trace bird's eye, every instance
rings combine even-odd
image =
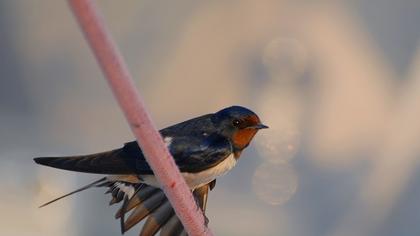
[[[241,121],[237,119],[236,119],[232,121],[232,124],[236,127],[238,127],[241,123]]]

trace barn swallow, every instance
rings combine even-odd
[[[160,235],[186,235],[182,225],[160,187],[137,142],[133,141],[126,144],[121,148],[105,152],[87,155],[64,157],[43,157],[33,158],[36,163],[56,168],[73,171],[100,174],[106,174],[107,176],[72,192],[46,203],[42,207],[70,195],[92,187],[108,187],[107,193],[111,193],[112,197],[110,204],[123,202],[115,217],[120,219],[122,234],[147,217],[146,221],[139,235],[148,236],[154,235],[160,231]],[[232,106],[211,114],[200,116],[160,130],[161,135],[187,184],[192,191],[198,206],[205,212],[208,192],[214,188],[216,179],[231,170],[236,164],[240,157],[243,150],[247,147],[258,130],[267,128],[255,113],[248,109],[240,106]],[[125,214],[131,212],[130,216],[125,220]]]

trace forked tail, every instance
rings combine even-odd
[[[106,179],[108,178],[104,177],[94,182],[80,188],[76,190],[59,197],[52,200],[39,206],[39,208],[45,207],[46,206],[57,201],[66,197],[82,191],[88,189],[92,187],[99,187],[100,185],[101,184],[108,180]]]
[[[152,236],[160,232],[160,236],[167,236],[186,235],[185,231],[180,221],[174,211],[170,203],[161,189],[150,186],[140,183],[134,183],[122,181],[123,178],[116,178],[114,176],[102,178],[78,189],[48,202],[39,207],[43,207],[75,193],[94,187],[108,187],[106,193],[110,193],[112,197],[110,205],[122,202],[122,205],[115,215],[115,218],[120,220],[121,232],[124,233],[141,221],[146,219],[145,223],[140,233],[141,236]],[[194,190],[193,194],[199,207],[205,212],[208,192],[214,187],[215,181]],[[124,216],[129,213],[127,218]]]

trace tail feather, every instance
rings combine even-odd
[[[88,189],[92,187],[95,187],[101,184],[105,181],[106,181],[106,177],[104,177],[94,182],[80,188],[76,190],[62,196],[61,196],[39,206],[39,208],[45,207],[46,206],[57,201],[66,197],[82,191]]]
[[[152,213],[147,219],[140,233],[140,236],[147,236],[154,235],[161,229],[163,225],[165,225],[170,218],[174,215],[174,211],[169,201],[166,200],[163,204]]]
[[[124,214],[128,212],[140,204],[146,199],[156,192],[160,190],[158,189],[150,186],[144,185],[137,189],[137,190],[133,197],[131,197],[128,201],[126,206],[118,210],[115,216],[116,219],[121,218]]]
[[[131,228],[150,214],[157,208],[163,204],[165,200],[166,199],[164,194],[162,191],[158,191],[150,197],[148,198],[137,207],[135,208],[131,214],[124,223],[124,232],[130,229]]]
[[[183,229],[183,226],[178,217],[174,214],[162,228],[160,232],[160,236],[167,236],[180,235]]]
[[[120,219],[121,230],[122,234],[144,219],[146,219],[145,223],[140,233],[143,236],[151,236],[155,235],[160,231],[160,236],[165,236],[186,235],[185,231],[181,223],[168,200],[162,190],[157,188],[140,183],[135,175],[131,176],[126,175],[119,177],[114,175],[105,177],[67,194],[46,203],[39,207],[43,207],[63,198],[92,187],[109,187],[108,191],[112,196],[111,204],[123,201],[121,207],[116,213],[115,218]],[[199,207],[204,211],[206,207],[208,192],[215,186],[213,182],[194,190],[193,194]],[[131,212],[127,219],[125,219],[125,213]]]

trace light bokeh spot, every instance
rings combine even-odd
[[[299,95],[294,89],[286,90],[282,90],[282,87],[276,83],[272,83],[272,86],[267,86],[263,91],[258,100],[259,108],[258,113],[263,123],[269,126],[269,129],[260,131],[255,140],[257,149],[263,159],[272,163],[276,163],[288,161],[294,157],[299,147],[300,133],[299,123],[302,111],[302,103]]]
[[[285,163],[291,160],[295,156],[298,149],[298,132],[290,129],[271,128],[264,132],[260,132],[256,141],[256,148],[259,153],[261,158],[270,163],[274,164],[278,164]]]
[[[263,162],[256,170],[254,174],[253,181],[253,187],[254,191],[259,198],[263,201],[269,204],[274,205],[281,205],[287,202],[294,195],[297,190],[298,186],[298,176],[295,170],[291,165],[286,163],[282,164],[275,164],[267,162]]]

